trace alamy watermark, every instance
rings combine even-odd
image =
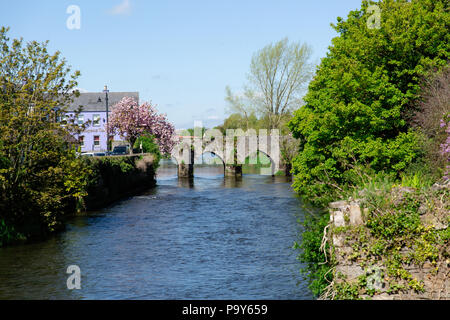
[[[66,273],[70,275],[67,280],[66,285],[67,283],[67,289],[71,290],[76,289],[81,289],[81,270],[79,266],[75,265],[71,265],[67,267]]]
[[[381,27],[381,10],[379,6],[377,5],[372,5],[368,7],[367,11],[371,14],[367,20],[367,25],[368,29],[380,29]]]
[[[75,5],[69,5],[66,10],[66,13],[70,15],[67,19],[66,22],[66,27],[70,30],[77,30],[81,29],[81,10],[79,6]]]

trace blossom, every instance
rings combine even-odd
[[[166,114],[159,114],[155,108],[151,103],[145,102],[140,105],[133,98],[125,97],[113,106],[109,121],[108,134],[118,134],[129,142],[132,147],[137,138],[143,134],[149,134],[153,135],[162,153],[170,153],[176,142],[174,138],[175,127],[167,119]]]

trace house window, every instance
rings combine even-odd
[[[94,146],[99,146],[100,144],[100,136],[94,136]]]
[[[100,115],[98,114],[94,114],[93,117],[93,126],[97,126],[96,127],[100,126]]]
[[[79,140],[80,146],[84,146],[84,136],[79,136]]]
[[[78,125],[82,125],[84,122],[84,115],[78,115]]]

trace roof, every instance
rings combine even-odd
[[[74,98],[74,100],[68,107],[67,111],[76,111],[82,105],[82,111],[101,111],[106,112],[105,92],[89,92],[87,93],[80,93],[80,96],[78,98]],[[131,97],[135,99],[139,104],[139,92],[108,92],[108,102],[109,110],[124,97]]]

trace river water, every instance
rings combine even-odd
[[[156,187],[140,195],[123,200],[99,211],[75,218],[68,222],[67,230],[43,242],[19,246],[0,248],[0,299],[311,299],[312,295],[299,273],[300,264],[296,259],[297,252],[292,249],[293,242],[299,239],[299,228],[298,219],[303,219],[300,201],[294,194],[286,178],[255,175],[244,175],[242,179],[224,179],[222,167],[195,167],[195,177],[194,181],[178,180],[175,167],[165,164],[158,170],[158,182]],[[78,265],[81,271],[81,290],[67,290],[67,280],[70,275],[66,273],[68,265]]]

